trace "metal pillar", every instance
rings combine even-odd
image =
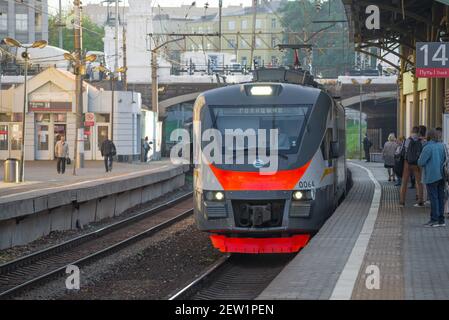
[[[73,167],[73,175],[76,175],[76,168],[84,168],[84,131],[82,115],[83,117],[83,92],[82,88],[83,84],[82,73],[83,66],[82,57],[82,29],[81,4],[79,0],[74,0],[74,7],[75,18],[74,29],[74,44],[76,63],[76,123],[75,146],[75,163]]]
[[[20,177],[19,181],[24,183],[25,157],[25,131],[26,113],[28,101],[27,85],[28,69],[29,58],[28,53],[28,48],[25,48],[25,54],[24,61],[25,65],[24,76],[24,99],[22,117],[22,124],[21,145],[20,168]]]
[[[362,160],[362,107],[363,103],[362,99],[363,89],[362,84],[359,84],[360,90],[360,97],[359,116],[359,160]]]
[[[156,151],[157,142],[156,138],[157,132],[157,124],[159,119],[158,100],[158,85],[157,72],[158,68],[157,63],[157,49],[153,49],[151,52],[151,76],[152,82],[151,80],[152,96],[152,109],[154,113],[153,134],[153,159],[159,160],[159,155]]]

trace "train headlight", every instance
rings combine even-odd
[[[251,95],[256,96],[264,96],[272,95],[273,93],[273,88],[270,86],[252,86],[250,90]]]
[[[205,194],[205,199],[208,201],[223,201],[224,199],[224,193],[220,191],[206,191]]]
[[[216,192],[215,195],[215,199],[218,201],[222,201],[224,198],[224,194],[221,192]]]
[[[314,200],[315,196],[315,191],[313,190],[299,190],[297,191],[293,191],[292,198],[296,201],[307,201]]]
[[[302,199],[304,195],[303,196],[303,192],[299,191],[295,191],[293,194],[293,199],[296,200],[300,200]]]

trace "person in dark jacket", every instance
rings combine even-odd
[[[409,138],[404,142],[403,151],[405,159],[404,164],[401,187],[400,192],[400,206],[405,206],[405,202],[408,180],[412,172],[415,178],[415,182],[417,193],[417,198],[418,202],[413,206],[418,207],[424,207],[423,196],[423,186],[421,182],[421,168],[415,163],[414,159],[410,159],[409,149],[417,148],[418,146],[422,146],[419,134],[419,126],[412,127],[412,132]]]
[[[147,162],[148,160],[148,153],[151,149],[150,143],[151,144],[153,143],[151,142],[149,142],[148,136],[146,136],[144,140],[143,146],[144,154],[144,162]]]
[[[442,170],[446,155],[445,152],[444,145],[439,140],[439,133],[433,129],[428,132],[429,140],[424,147],[418,160],[418,165],[423,168],[424,176],[423,181],[426,185],[431,205],[430,221],[424,225],[426,226],[431,227],[445,227],[444,208],[444,193],[445,183],[443,177]]]
[[[116,148],[113,142],[107,138],[103,142],[100,149],[101,151],[102,156],[104,157],[104,161],[106,172],[111,171],[112,171],[113,156],[117,155],[116,154]]]
[[[363,140],[363,147],[364,149],[366,162],[370,162],[370,151],[369,151],[372,145],[372,143],[369,139],[367,135],[367,133],[365,133],[365,136]]]

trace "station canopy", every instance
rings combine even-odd
[[[387,53],[391,53],[403,59],[410,67],[414,64],[409,55],[401,55],[397,49],[400,46],[413,51],[415,47],[414,40],[425,42],[427,39],[427,31],[431,28],[440,28],[440,21],[432,21],[432,12],[435,8],[434,4],[449,4],[449,0],[409,0],[405,1],[401,0],[377,0],[372,1],[360,0],[342,0],[344,5],[350,28],[352,32],[351,37],[356,46],[356,51],[368,54],[376,57],[388,63],[390,62],[383,59],[382,53],[374,53],[367,48],[378,48],[382,50],[383,54]],[[370,14],[366,12],[369,5],[375,5],[379,8],[380,14],[380,28],[371,30],[366,28],[366,21]],[[397,70],[399,66],[394,66]]]

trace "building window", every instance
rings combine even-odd
[[[18,124],[14,124],[12,125],[11,126],[11,150],[21,150],[21,131],[22,125]]]
[[[262,47],[262,42],[260,38],[256,38],[256,42],[255,40],[256,44],[256,48],[258,48]]]
[[[242,20],[241,23],[241,29],[247,29],[247,20]]]
[[[271,48],[275,49],[274,48],[276,47],[277,43],[277,39],[276,37],[272,37],[271,40]]]
[[[0,125],[0,150],[8,150],[8,125]]]
[[[109,123],[109,114],[101,113],[102,114],[96,114],[95,116],[97,124],[98,123]]]
[[[28,29],[28,14],[16,14],[16,31],[27,31]]]
[[[277,26],[277,22],[275,18],[271,19],[271,26],[272,28],[276,28]]]
[[[228,24],[228,29],[231,30],[235,30],[235,21],[229,21]]]
[[[92,131],[94,127],[86,127],[85,125],[84,130],[84,150],[86,151],[90,151],[91,149],[91,139]]]
[[[228,39],[228,47],[234,49],[236,48],[236,41],[234,39],[230,39],[229,41]]]
[[[16,122],[22,122],[23,120],[23,113],[13,113],[13,120],[11,121]]]
[[[256,28],[258,29],[262,28],[262,20],[260,19],[256,19]]]
[[[35,117],[36,122],[50,122],[50,113],[37,113],[36,112]]]
[[[0,30],[3,31],[7,30],[7,22],[8,18],[7,13],[1,13],[0,16]]]
[[[42,30],[42,17],[41,13],[36,12],[35,15],[35,31],[37,32],[41,32]]]
[[[53,114],[53,118],[54,122],[66,122],[66,114],[64,113],[55,113],[57,114]]]
[[[10,122],[11,120],[11,114],[9,113],[0,113],[0,122]]]

